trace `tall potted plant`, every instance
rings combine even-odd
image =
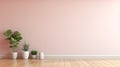
[[[23,59],[28,59],[29,57],[29,44],[24,43],[22,50],[23,50]]]
[[[5,35],[7,40],[9,40],[10,45],[10,49],[11,47],[13,52],[12,55],[13,59],[16,59],[18,54],[17,50],[19,46],[19,44],[22,39],[21,33],[17,31],[13,31],[9,29],[10,30],[6,30],[4,33],[4,35]]]

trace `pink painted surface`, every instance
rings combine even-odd
[[[114,0],[106,0],[102,1],[92,0],[86,1],[88,0],[83,1],[79,1],[75,0],[76,1],[60,0],[54,0],[50,1],[48,0],[32,1],[24,0],[6,1],[0,0],[0,54],[6,54],[6,55],[10,53],[9,45],[7,41],[4,39],[3,32],[8,29],[17,30],[21,32],[24,38],[23,42],[24,41],[28,42],[30,45],[30,49],[37,49],[37,50],[45,52],[46,54],[55,55],[110,55],[120,55],[120,1]]]

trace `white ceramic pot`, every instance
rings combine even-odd
[[[37,55],[32,55],[32,58],[35,59],[36,59]]]
[[[40,52],[40,59],[43,60],[44,58],[44,52]]]
[[[12,57],[15,61],[17,59],[18,53],[19,52],[12,52]]]
[[[23,54],[23,59],[28,59],[29,57],[29,51],[24,51]]]

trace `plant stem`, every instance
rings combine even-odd
[[[12,47],[12,51],[15,52],[17,52],[17,49],[14,47]]]

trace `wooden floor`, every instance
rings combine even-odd
[[[108,59],[110,60],[107,59],[105,60],[99,60],[101,59],[97,60],[41,60],[43,61],[37,60],[31,60],[33,59],[28,60],[24,60],[20,59],[16,60],[8,59],[3,59],[5,60],[0,60],[0,67],[120,67],[120,59],[118,60],[115,59],[113,60]]]

